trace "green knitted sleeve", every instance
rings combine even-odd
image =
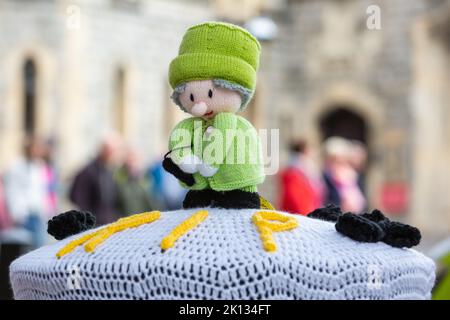
[[[169,141],[169,150],[173,152],[171,152],[170,156],[175,163],[178,164],[182,158],[188,155],[192,154],[192,146],[194,127],[194,118],[187,118],[177,124],[171,133]]]

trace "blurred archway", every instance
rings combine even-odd
[[[321,133],[322,142],[323,141],[330,137],[336,136],[344,138],[354,142],[355,148],[358,147],[352,154],[350,160],[360,175],[358,182],[362,191],[367,198],[367,181],[369,153],[368,138],[368,126],[365,118],[361,115],[353,111],[349,107],[341,106],[336,106],[323,114],[319,119],[319,125]]]
[[[356,140],[362,142],[367,146],[368,140],[368,130],[366,120],[360,115],[350,110],[344,106],[338,106],[323,114],[319,121],[322,141],[332,136],[339,136],[351,140]]]

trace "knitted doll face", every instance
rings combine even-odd
[[[241,96],[239,92],[214,85],[213,80],[200,80],[198,81],[191,81],[186,83],[184,90],[178,97],[179,101],[185,110],[194,116],[201,117],[207,119],[212,118],[217,114],[223,112],[229,112],[236,113],[240,108],[242,100]]]

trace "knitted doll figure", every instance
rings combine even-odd
[[[189,28],[183,38],[179,51],[179,55],[171,62],[169,72],[169,81],[173,89],[172,99],[181,109],[193,116],[180,122],[173,130],[169,142],[170,157],[166,156],[163,162],[164,168],[178,178],[183,186],[189,189],[183,204],[184,208],[206,207],[237,208],[260,208],[260,198],[257,192],[257,185],[262,183],[265,177],[259,140],[255,129],[248,121],[235,113],[243,110],[249,102],[254,92],[259,61],[260,45],[252,35],[242,28],[231,24],[219,22],[206,22]]]

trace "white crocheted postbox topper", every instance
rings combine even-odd
[[[273,253],[264,250],[260,232],[252,220],[256,210],[228,210],[208,208],[208,215],[206,219],[178,239],[171,249],[161,250],[161,240],[183,221],[197,211],[193,210],[162,212],[159,219],[151,223],[128,229],[114,234],[89,254],[81,245],[59,259],[55,254],[70,242],[92,231],[76,235],[26,254],[13,262],[10,268],[11,283],[16,299],[429,299],[435,276],[435,266],[431,260],[415,250],[394,248],[383,243],[364,243],[356,242],[338,233],[331,223],[296,215],[288,215],[298,220],[298,227],[287,231],[273,232],[273,238],[277,248]]]

